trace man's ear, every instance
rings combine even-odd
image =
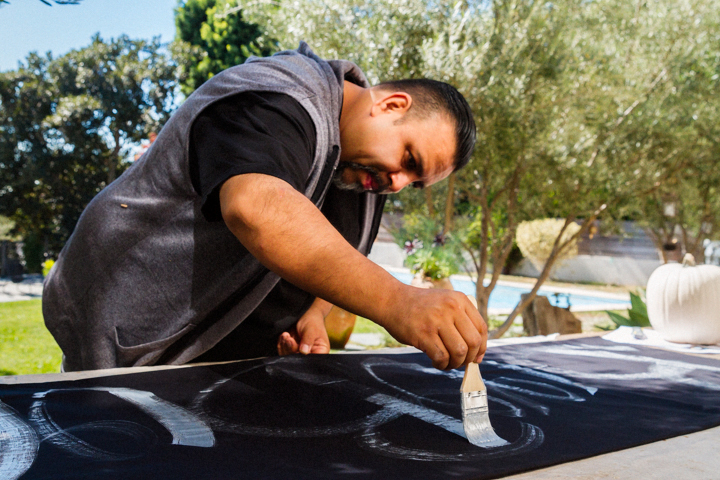
[[[393,92],[386,90],[375,90],[372,94],[373,103],[371,109],[371,116],[376,116],[380,114],[392,114],[401,117],[409,110],[412,104],[413,100],[410,94],[400,91]]]

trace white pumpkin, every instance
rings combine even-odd
[[[648,281],[646,293],[648,316],[651,324],[666,341],[695,344],[720,344],[720,267],[712,265],[696,265],[691,255],[687,255],[682,264],[667,264],[659,267],[651,275]]]

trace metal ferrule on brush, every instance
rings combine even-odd
[[[474,415],[487,415],[488,407],[487,392],[483,390],[481,391],[465,392],[461,394],[463,419],[466,417]]]

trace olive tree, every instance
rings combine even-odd
[[[590,2],[570,0],[548,3],[513,0],[433,2],[419,0],[350,2],[297,0],[288,2],[256,2],[244,10],[286,49],[305,38],[321,56],[351,59],[366,71],[371,82],[405,76],[427,76],[454,84],[468,100],[477,117],[478,142],[469,167],[454,175],[445,186],[445,230],[451,228],[463,241],[474,266],[480,312],[487,318],[487,302],[513,247],[517,226],[521,221],[536,218],[558,218],[564,221],[538,278],[529,295],[490,336],[501,336],[535,295],[558,259],[602,216],[604,221],[623,217],[634,211],[633,201],[652,194],[692,163],[701,142],[686,100],[695,87],[690,81],[697,61],[717,62],[717,10],[712,0],[676,0]],[[427,208],[428,213],[443,205],[413,193],[393,199],[402,208]],[[571,225],[580,225],[573,235],[564,234]]]

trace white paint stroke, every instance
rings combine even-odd
[[[455,418],[437,411],[396,398],[383,394],[376,394],[366,398],[366,400],[381,406],[392,411],[412,416],[425,422],[442,428],[463,438],[466,438],[463,425],[461,421]]]
[[[134,405],[154,419],[168,430],[173,437],[172,444],[207,448],[215,446],[215,437],[209,426],[199,417],[190,411],[175,404],[158,397],[152,392],[120,387],[87,387],[89,388],[54,389],[36,393],[32,396],[37,399],[45,398],[49,393],[59,391],[63,392],[76,391],[105,391]]]
[[[633,373],[598,373],[562,370],[556,367],[544,366],[549,371],[561,371],[566,374],[571,374],[582,378],[598,380],[635,381],[656,379],[689,385],[715,391],[720,391],[720,383],[699,380],[687,376],[693,371],[705,371],[720,374],[720,368],[712,366],[656,358],[639,355],[629,355],[601,350],[571,348],[565,347],[544,347],[542,351],[551,354],[558,355],[620,360],[627,362],[642,363],[647,365],[646,371]]]
[[[551,400],[565,401],[584,402],[584,398],[562,388],[543,382],[537,382],[529,380],[503,377],[498,377],[493,380],[484,382],[498,388],[510,390],[523,394]],[[557,395],[528,388],[524,388],[516,385],[512,385],[512,383],[521,384],[537,387],[543,389],[561,393],[564,395]]]
[[[50,417],[44,397],[40,396],[30,407],[28,415],[30,421],[40,436],[40,441],[46,441],[60,448],[79,456],[89,457],[98,460],[116,461],[125,460],[142,456],[142,454],[127,454],[109,451],[94,446],[72,434],[67,430],[81,431],[98,429],[98,422],[92,422],[72,427],[66,430],[61,427]],[[125,434],[132,433],[132,428],[138,426],[131,422],[123,422],[130,425],[124,425],[118,428],[118,422],[105,422],[101,430],[116,432],[121,431]],[[38,396],[37,392],[34,396]]]
[[[488,394],[488,399],[492,399],[492,401],[504,406],[508,409],[504,410],[494,408],[492,412],[496,415],[501,415],[507,417],[514,417],[518,418],[526,416],[523,409],[516,406],[510,402],[501,398]]]
[[[484,360],[483,364],[494,366],[500,369],[518,371],[533,376],[582,389],[593,395],[599,390],[595,387],[590,387],[571,380],[559,375],[553,374],[519,365],[502,363],[490,360]]]
[[[526,407],[534,409],[540,413],[547,416],[550,412],[550,408],[530,398],[525,397],[521,395],[515,394],[505,389],[501,388],[504,385],[499,385],[490,380],[485,381],[486,386],[492,386],[495,396],[501,395],[508,399]],[[496,399],[496,397],[492,397],[490,398]],[[498,412],[494,410],[494,414]],[[524,413],[519,416],[524,416]]]
[[[362,366],[376,381],[393,389],[419,402],[426,403],[428,402],[441,405],[448,405],[448,402],[443,401],[414,393],[400,387],[381,378],[374,370],[377,367],[384,367],[415,371],[436,375],[445,376],[452,379],[462,379],[463,373],[456,370],[448,371],[442,371],[432,368],[425,367],[415,363],[406,363],[384,358],[370,358],[363,361]]]
[[[135,405],[165,427],[173,436],[172,444],[207,448],[215,446],[215,438],[213,432],[205,422],[193,413],[175,404],[160,398],[151,392],[126,388],[116,388],[94,388],[94,390],[103,390],[117,397],[125,400]]]
[[[456,453],[447,453],[406,447],[392,443],[385,438],[377,431],[369,431],[358,438],[360,446],[377,454],[389,457],[418,461],[449,462],[475,462],[489,459],[502,458],[526,453],[539,447],[544,441],[544,433],[539,427],[521,422],[521,433],[519,438],[510,444],[496,448],[484,449],[472,449],[468,451]]]
[[[32,465],[38,453],[39,441],[36,433],[16,412],[13,408],[0,401],[0,478],[6,480],[15,480],[22,476]]]

